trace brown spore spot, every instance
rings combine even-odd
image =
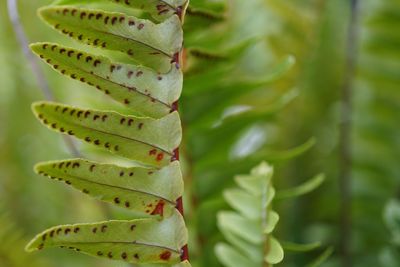
[[[44,248],[44,244],[43,243],[39,245],[38,248],[40,250],[42,250]]]
[[[131,177],[135,174],[132,172],[130,172],[129,175]]]
[[[53,231],[49,231],[51,232],[49,234],[51,238],[54,236],[55,230],[51,230]]]
[[[74,164],[73,162],[72,168],[79,168],[80,166],[81,165],[77,162],[75,162]]]
[[[77,227],[74,229],[74,233],[77,233],[81,230],[79,229],[81,228]]]
[[[119,151],[119,146],[117,145],[114,147],[115,151]]]
[[[119,20],[120,24],[121,23],[125,20],[125,17],[120,17]]]
[[[135,73],[132,71],[128,71],[127,76],[128,78],[132,78],[130,77]]]
[[[133,224],[133,225],[130,226],[130,230],[133,231],[134,231],[136,227],[137,226]]]
[[[104,232],[102,233],[106,232],[107,228],[107,225],[103,225],[101,228],[101,232]]]
[[[92,113],[90,111],[86,111],[84,114],[84,117],[86,118]]]
[[[77,115],[78,118],[82,115],[83,111],[79,111],[78,110]]]
[[[127,99],[124,99],[124,104],[129,104],[131,102]]]
[[[69,9],[63,9],[63,12],[62,10],[63,15],[66,15],[69,11]]]
[[[120,200],[117,196],[115,199],[114,197],[114,203],[119,204],[120,204]]]
[[[42,240],[45,241],[47,237],[47,234],[45,234],[42,236]]]
[[[133,119],[129,119],[128,122],[128,126],[131,126],[134,121]]]
[[[71,232],[71,229],[70,228],[66,228],[64,231],[65,234],[67,234]]]
[[[100,140],[96,139],[94,142],[95,145],[100,145]]]
[[[130,206],[130,202],[126,201],[125,203],[125,207],[129,208]]]
[[[57,45],[53,45],[51,48],[52,51],[56,50],[54,49],[57,48]]]
[[[80,60],[80,59],[83,55],[83,53],[78,53],[77,55],[77,59]]]
[[[151,211],[151,215],[159,215],[163,216],[164,207],[165,205],[165,201],[163,200],[159,200],[156,206],[152,212]]]
[[[67,51],[66,50],[66,49],[63,48],[59,50],[59,53],[62,54]]]
[[[60,227],[58,230],[57,228],[56,234],[59,235],[61,233],[62,229]]]
[[[123,118],[120,120],[120,124],[124,124],[124,123],[126,120],[127,119]]]
[[[91,141],[90,137],[85,137],[84,141],[85,140],[87,142],[91,142]]]
[[[70,130],[67,132],[69,136],[70,134],[71,136],[75,134],[72,132],[74,131]]]
[[[56,64],[57,65],[53,65],[54,69],[58,69],[59,66]]]
[[[87,189],[83,189],[83,191],[82,192],[86,194],[89,194],[89,191]]]
[[[92,13],[90,13],[88,17],[89,20],[94,16],[96,15]]]
[[[99,13],[99,14],[96,15],[96,19],[99,20],[101,18],[102,18],[103,15]]]
[[[127,52],[128,55],[133,56],[134,54],[133,50],[129,49]]]
[[[105,94],[109,95],[111,93],[107,90],[105,90]]]
[[[164,153],[159,153],[157,156],[156,160],[158,161],[162,161],[164,157]]]
[[[130,26],[134,26],[135,25],[135,21],[131,20],[128,22],[129,27]]]
[[[104,115],[103,114],[102,119],[103,122],[107,119],[108,115]]]
[[[74,8],[71,12],[71,15],[74,16],[76,14],[77,10],[75,9]]]
[[[121,171],[119,174],[120,177],[124,176],[124,171]]]
[[[110,252],[107,254],[108,258],[111,258],[109,259],[113,258],[112,252]]]
[[[69,50],[67,54],[68,56],[69,57],[73,56],[71,55],[74,54],[74,51],[70,50],[70,52]]]
[[[87,56],[86,58],[86,62],[88,62],[94,59],[90,56]]]
[[[115,70],[116,66],[115,65],[111,65],[110,68],[110,72],[113,72]]]
[[[71,162],[67,162],[66,164],[66,168],[67,168],[73,163]]]
[[[99,251],[98,250],[97,255],[100,256],[104,255],[103,252]]]
[[[95,115],[93,118],[94,121],[100,118],[100,116],[99,115]]]
[[[136,259],[139,259],[139,255],[137,254],[138,253],[134,254],[134,258]]]
[[[100,65],[101,61],[99,60],[95,60],[93,64],[95,68],[99,63]]]
[[[56,123],[52,123],[51,126],[51,127],[55,129],[56,127],[57,129],[57,124]]]
[[[80,15],[81,20],[82,19],[87,15],[86,12],[82,12]]]
[[[107,148],[110,148],[110,143],[108,142],[106,142],[104,146]]]
[[[82,82],[85,82],[85,78],[81,77],[83,78],[80,78],[81,83]]]
[[[139,123],[138,125],[138,129],[141,130],[144,124],[143,123]]]
[[[113,17],[111,20],[111,23],[113,26],[118,19],[117,17]]]
[[[136,73],[136,77],[141,77],[139,76],[143,75],[143,71],[139,71]]]
[[[93,172],[93,168],[94,169],[96,165],[92,164],[89,169],[92,173]]]
[[[127,254],[128,253],[124,252],[121,254],[121,258],[125,260],[126,258],[127,260]]]
[[[109,16],[106,16],[104,20],[104,23],[107,24],[109,19]]]
[[[79,40],[82,40],[83,39],[83,35],[81,33],[78,37]]]
[[[149,155],[156,155],[157,151],[156,149],[153,149],[149,151]]]
[[[96,234],[97,230],[97,227],[95,227],[92,229],[92,233]]]
[[[143,29],[145,25],[142,23],[140,23],[137,28],[139,29],[137,30],[142,30]]]
[[[163,252],[161,255],[160,253],[160,258],[161,260],[168,261],[171,257],[172,253],[170,251],[167,251]]]

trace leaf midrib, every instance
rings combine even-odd
[[[123,244],[130,245],[128,244],[134,245],[145,246],[149,247],[158,248],[169,250],[178,254],[180,254],[179,250],[165,246],[152,244],[148,243],[133,241],[94,241],[90,242],[86,241],[86,242],[81,241],[73,242],[67,242],[63,241],[59,243],[62,244],[72,244],[70,245],[77,244],[89,244],[87,245],[95,244]]]
[[[140,190],[129,188],[127,188],[119,186],[107,184],[102,183],[85,179],[75,175],[67,174],[69,176],[73,178],[78,180],[83,181],[90,183],[92,183],[103,186],[115,188],[127,191],[139,193],[146,195],[152,196],[156,198],[158,198],[164,200],[173,205],[175,205],[176,204],[172,201],[161,196],[151,193]]]
[[[158,149],[167,154],[170,156],[174,155],[173,154],[165,149],[153,144],[143,141],[124,136],[114,133],[107,132],[97,129],[89,127],[79,124],[71,122],[64,120],[63,119],[64,123],[69,124],[75,125],[76,127],[80,127],[86,129],[90,131],[95,131],[106,135],[110,135],[118,137],[129,140],[130,141],[141,143],[152,147]],[[63,118],[61,115],[61,119]],[[57,117],[57,116],[58,115],[54,116]]]

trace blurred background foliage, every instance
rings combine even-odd
[[[214,254],[214,245],[224,238],[217,228],[216,213],[229,208],[222,195],[223,190],[234,185],[233,175],[246,172],[265,159],[275,166],[275,186],[278,190],[300,184],[318,173],[326,173],[327,181],[320,189],[307,196],[274,205],[281,218],[275,234],[279,240],[303,243],[321,241],[324,246],[334,245],[336,251],[322,266],[342,266],[340,218],[339,161],[341,90],[346,72],[346,43],[350,12],[350,1],[297,0],[192,0],[185,27],[186,62],[184,91],[181,100],[181,109],[185,135],[182,149],[187,191],[185,206],[190,230],[192,266],[221,266]],[[377,266],[394,267],[400,265],[400,179],[400,146],[399,123],[400,94],[398,90],[400,75],[400,5],[398,0],[363,1],[359,8],[357,63],[352,89],[354,93],[353,102],[351,148],[353,158],[351,188],[352,235],[349,239],[353,266]],[[0,267],[41,266],[125,266],[124,263],[103,261],[65,251],[52,250],[36,255],[28,255],[22,250],[26,240],[45,228],[62,223],[92,222],[109,218],[124,218],[128,215],[63,186],[34,175],[32,165],[39,161],[71,157],[60,136],[40,126],[30,111],[30,103],[44,98],[17,42],[7,14],[6,1],[0,1],[0,8],[0,214]],[[123,107],[110,101],[100,93],[54,73],[50,68],[41,65],[56,97],[60,102],[87,107],[112,109],[127,112]],[[52,1],[48,0],[20,1],[19,7],[23,24],[30,41],[56,41],[73,46],[77,45],[47,27],[36,15],[36,9]],[[322,248],[310,253],[287,253],[284,262],[276,266],[304,266],[322,252]],[[106,156],[79,142],[80,148],[84,155],[92,159]]]

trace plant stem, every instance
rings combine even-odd
[[[342,264],[343,267],[352,267],[351,244],[352,211],[351,206],[352,203],[351,188],[352,153],[351,148],[352,144],[351,140],[352,126],[352,116],[353,84],[357,59],[358,19],[358,0],[350,0],[350,11],[351,9],[350,20],[348,30],[346,54],[346,66],[342,88],[341,111],[340,133],[339,156],[339,188],[341,197],[340,210],[340,249]]]
[[[7,0],[8,11],[11,22],[12,27],[16,35],[19,44],[25,56],[31,67],[32,72],[36,78],[37,82],[45,97],[49,101],[54,101],[54,96],[46,79],[38,64],[37,60],[29,48],[29,44],[28,39],[24,31],[18,12],[17,0]],[[69,136],[63,136],[64,143],[71,154],[76,157],[81,156],[73,141]]]
[[[176,13],[179,17],[183,25],[185,14],[186,9],[189,3],[189,0],[188,0],[183,7],[178,7],[178,8]],[[182,68],[184,64],[183,63],[183,53],[184,49],[182,44],[182,48],[179,53],[176,59],[175,58],[175,63],[177,68]],[[182,247],[181,252],[181,261],[189,261],[189,253],[188,246],[187,244]],[[176,206],[177,210],[179,211],[182,216],[184,216],[183,196],[182,196],[177,199]],[[173,159],[179,161],[180,159],[180,152],[179,147],[175,149]],[[177,101],[173,104],[173,108],[172,111],[178,111],[179,107],[179,102]]]

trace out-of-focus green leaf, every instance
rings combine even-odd
[[[321,185],[325,180],[325,175],[323,174],[319,174],[313,178],[305,182],[305,183],[294,188],[283,190],[278,191],[276,197],[277,200],[291,198],[304,195],[309,193],[313,191]]]

